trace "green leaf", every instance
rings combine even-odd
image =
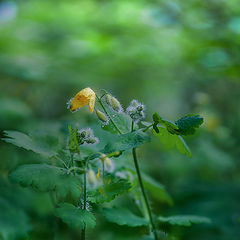
[[[131,184],[126,179],[122,179],[118,177],[109,176],[105,176],[105,184],[96,188],[97,189],[89,190],[88,193],[88,200],[93,203],[100,203],[107,202],[111,201],[119,195],[124,193],[131,189]]]
[[[34,139],[23,133],[16,131],[4,131],[4,135],[8,138],[2,138],[2,140],[6,142],[11,143],[19,147],[21,147],[27,150],[31,150],[32,151],[43,155],[47,157],[51,157],[51,156],[55,155],[55,153],[51,148],[51,147],[44,142],[39,139]]]
[[[130,150],[133,148],[139,147],[141,145],[145,143],[150,141],[150,139],[149,135],[139,130],[132,132],[118,136],[117,136],[115,141],[113,141],[105,146],[104,151],[106,153],[110,153],[116,151],[123,151]]]
[[[109,222],[111,222],[115,223],[119,225],[126,225],[131,227],[146,226],[149,224],[147,220],[147,219],[142,218],[134,214],[128,210],[123,208],[117,208],[113,207],[115,208],[104,208],[102,211],[102,212]]]
[[[209,218],[197,216],[191,215],[183,215],[179,216],[163,217],[158,217],[158,221],[168,223],[172,225],[187,226],[191,226],[192,224],[211,223],[211,220]]]
[[[165,189],[165,187],[161,184],[149,176],[145,175],[147,174],[142,174],[143,178],[144,185],[146,189],[150,192],[151,196],[160,202],[165,202],[169,204],[169,205],[173,205],[173,201],[172,199]]]
[[[180,153],[184,154],[185,155],[189,155],[187,156],[192,157],[192,153],[190,149],[184,140],[181,136],[177,136],[176,142],[176,146]]]
[[[189,114],[191,115],[187,115],[180,119],[176,121],[176,125],[178,126],[179,130],[178,129],[179,134],[184,135],[191,135],[195,133],[197,127],[198,128],[203,122],[203,118],[199,115]]]
[[[131,131],[131,128],[132,120],[130,116],[123,112],[118,113],[118,112],[115,111],[109,106],[105,103],[103,101],[103,104],[107,111],[111,117],[111,118],[118,127],[122,134],[127,133]],[[112,133],[118,134],[118,133],[111,121],[109,121],[108,125],[104,126],[103,125],[103,129],[108,131]]]
[[[28,165],[23,165],[19,167],[14,171],[10,175],[10,179],[14,182],[16,182],[25,187],[32,186],[34,190],[43,191],[56,191],[56,193],[58,198],[64,198],[70,196],[76,199],[80,197],[81,193],[81,178],[78,176],[74,176],[70,174],[67,174],[66,170],[58,167],[52,166],[45,164],[30,164]]]
[[[22,210],[11,204],[9,202],[2,198],[0,198],[0,239],[6,240],[15,239],[21,239],[27,235],[31,228],[29,224],[29,220],[27,216]]]
[[[60,207],[56,209],[56,216],[62,219],[62,221],[69,225],[70,227],[75,228],[84,228],[85,226],[88,228],[94,228],[96,224],[96,220],[94,215],[90,212],[86,210],[79,208],[78,208],[73,205],[69,203],[63,203],[58,206]]]
[[[158,127],[158,129],[159,133],[158,133],[155,131],[153,131],[153,134],[158,137],[161,143],[164,147],[166,149],[171,149],[175,147],[176,146],[180,153],[187,155],[190,157],[192,156],[191,150],[189,148],[186,143],[181,136],[172,134],[165,128],[167,127]]]
[[[76,128],[74,128],[73,130],[72,125],[71,123],[68,127],[69,132],[68,147],[69,151],[73,153],[78,152],[80,152],[79,146],[77,138],[77,133],[78,129]]]

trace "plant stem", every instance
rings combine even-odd
[[[154,239],[157,240],[158,240],[158,238],[156,228],[153,219],[152,214],[148,200],[143,183],[143,182],[139,166],[136,153],[136,148],[133,148],[132,151],[134,162],[138,178],[139,184],[141,189],[145,204],[146,204],[148,214],[152,230],[152,231],[154,235]]]
[[[103,183],[104,185],[104,180],[105,168],[104,159],[102,162],[102,175]]]
[[[83,187],[83,209],[86,210],[86,202],[87,194],[86,179],[86,172],[85,170],[83,177],[84,186]],[[86,224],[82,230],[81,236],[81,240],[85,240],[86,226]]]
[[[152,124],[148,126],[144,129],[143,128],[143,132],[145,132],[154,125]]]
[[[108,112],[107,111],[100,98],[96,95],[97,98],[102,108],[106,114],[109,118],[109,119],[119,134],[123,134],[122,133],[115,123],[112,119]]]

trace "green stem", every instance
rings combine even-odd
[[[84,186],[83,187],[83,209],[86,210],[86,205],[87,193],[86,178],[86,172],[85,170],[83,177]],[[82,230],[81,236],[81,240],[85,240],[86,226],[86,224]]]
[[[104,184],[104,180],[105,168],[104,159],[102,162],[102,176],[103,182]]]
[[[119,134],[123,134],[122,133],[113,120],[107,111],[100,98],[96,95],[97,98],[102,108],[106,114],[109,118],[109,119]]]
[[[144,129],[143,128],[143,132],[145,132],[154,125],[152,124],[148,126]]]
[[[136,153],[136,148],[133,148],[132,151],[134,162],[138,178],[139,184],[141,189],[145,204],[146,205],[149,218],[153,234],[154,234],[154,239],[157,240],[158,240],[157,232],[153,219],[152,214],[149,203],[145,190],[143,183],[143,182],[139,166]]]

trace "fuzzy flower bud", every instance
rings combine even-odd
[[[120,103],[117,98],[114,97],[109,94],[107,94],[105,98],[108,105],[110,105],[113,109],[114,110],[117,112],[121,112],[122,111],[122,107]]]
[[[127,114],[132,118],[134,122],[138,122],[145,117],[145,112],[144,114],[145,108],[145,106],[136,100],[132,100],[130,104],[126,110]]]
[[[82,129],[77,132],[78,141],[80,145],[85,144],[96,144],[100,141],[99,140],[98,138],[94,136],[93,130],[89,128],[85,129]]]
[[[108,117],[105,115],[107,114],[105,114],[99,110],[96,110],[96,113],[99,120],[104,123],[107,124],[109,121]]]

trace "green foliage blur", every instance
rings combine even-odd
[[[18,1],[0,1],[0,118],[1,138],[4,130],[17,130],[27,133],[33,133],[42,137],[46,135],[59,137],[58,141],[66,141],[67,126],[69,122],[77,122],[80,127],[95,126],[97,122],[96,116],[90,114],[85,106],[79,113],[71,114],[67,109],[67,101],[84,87],[90,87],[95,90],[106,89],[115,95],[126,108],[132,99],[137,99],[147,105],[147,114],[146,121],[151,119],[152,114],[157,111],[161,116],[174,120],[188,113],[201,114],[205,120],[204,124],[195,136],[185,138],[193,153],[192,159],[173,150],[167,150],[162,146],[157,138],[153,138],[153,144],[148,144],[139,151],[141,169],[166,187],[175,202],[171,205],[155,201],[151,203],[154,210],[161,216],[194,214],[209,217],[213,223],[193,226],[189,228],[162,226],[178,240],[237,240],[240,233],[240,162],[240,113],[239,109],[240,95],[240,7],[239,0],[165,0],[157,1],[135,0],[130,1],[64,0],[20,0]],[[79,231],[70,228],[55,217],[49,195],[33,191],[9,182],[8,174],[18,166],[27,163],[44,163],[45,159],[41,156],[0,141],[0,239],[79,239]],[[132,229],[110,223],[105,219],[101,219],[94,230],[88,230],[88,240],[135,239],[142,228]],[[46,141],[51,142],[56,140],[49,137]],[[128,201],[119,197],[118,201]]]

